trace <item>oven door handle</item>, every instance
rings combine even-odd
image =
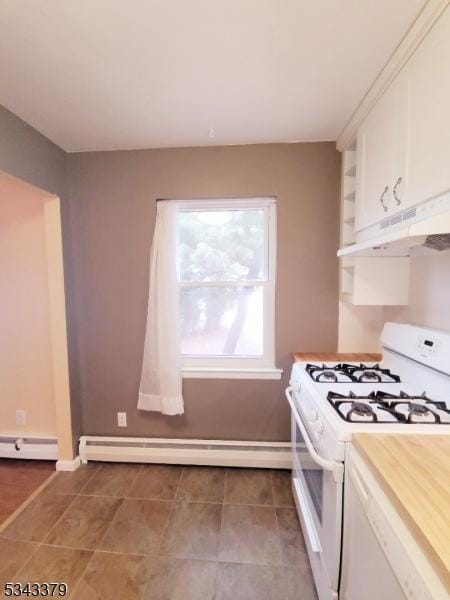
[[[307,430],[299,414],[292,398],[292,387],[288,387],[285,391],[286,396],[298,426],[302,434],[305,443],[311,457],[314,461],[325,470],[332,472],[336,483],[342,483],[344,470],[343,464],[338,462],[326,459],[319,455],[315,449]]]

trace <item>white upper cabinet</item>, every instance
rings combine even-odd
[[[390,184],[391,199],[388,212],[389,215],[402,210],[408,203],[409,178],[408,149],[410,146],[410,77],[409,71],[406,67],[399,74],[393,84],[395,91],[393,100],[394,122],[394,141],[393,164],[393,175]]]
[[[409,144],[407,205],[413,205],[442,193],[450,188],[450,7],[445,11],[432,30],[413,55],[408,65],[410,76],[410,125]]]
[[[359,128],[357,134],[357,151],[355,229],[360,232],[407,208],[439,195],[450,189],[450,8],[447,8],[398,75],[379,99]]]
[[[407,140],[407,119],[405,115],[408,109],[408,95],[405,79],[401,77],[393,82],[378,101],[358,130],[357,139],[357,190],[356,231],[364,229],[380,221],[394,210],[397,204],[393,195],[395,185],[400,175],[395,178],[396,172],[405,171],[405,158],[404,145]],[[405,178],[403,174],[402,180],[395,189],[396,195]]]

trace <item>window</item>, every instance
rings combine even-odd
[[[276,206],[273,198],[263,199],[183,201],[179,203],[177,253],[181,327],[181,348],[184,376],[222,376],[279,378],[282,372],[274,368],[274,315],[276,228]]]

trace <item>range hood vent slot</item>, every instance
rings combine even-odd
[[[403,221],[409,220],[410,219],[416,217],[417,211],[417,209],[415,208],[414,208],[406,210],[403,214]]]
[[[425,246],[437,251],[444,251],[450,249],[450,234],[435,234],[431,235],[427,235],[424,245]]]
[[[403,212],[387,218],[382,221],[379,226],[379,229],[382,230],[414,218],[416,217],[417,213],[417,208],[412,208],[404,211]]]

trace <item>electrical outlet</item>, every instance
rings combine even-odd
[[[25,425],[26,423],[26,411],[24,410],[16,410],[16,425]]]
[[[117,418],[118,426],[121,427],[127,427],[127,414],[124,412],[118,412],[117,414]]]

